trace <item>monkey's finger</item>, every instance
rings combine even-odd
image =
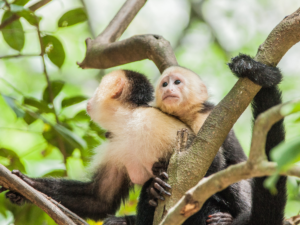
[[[171,193],[166,191],[166,190],[157,183],[154,183],[154,187],[161,193],[171,196]]]
[[[160,175],[164,178],[168,180],[169,178],[168,174],[166,172],[162,172]]]
[[[34,181],[20,172],[19,170],[12,170],[12,174],[16,175],[17,176],[23,180],[27,183],[32,186],[34,186]]]
[[[158,177],[157,178],[156,176],[155,181],[161,185],[161,186],[166,187],[170,189],[171,189],[171,186],[167,183],[162,180]]]
[[[157,193],[154,188],[150,188],[150,192],[154,197],[154,198],[163,200],[164,202],[165,198]]]
[[[154,207],[158,206],[157,205],[157,203],[155,201],[151,199],[150,201],[149,199],[149,204]]]
[[[1,193],[8,190],[9,189],[3,188],[5,187],[0,187],[0,193]]]

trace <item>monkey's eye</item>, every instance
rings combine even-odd
[[[165,81],[162,86],[165,87],[168,85],[167,81],[166,83]]]
[[[174,83],[177,85],[178,85],[182,82],[180,80],[176,80]]]

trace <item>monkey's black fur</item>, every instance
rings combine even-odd
[[[253,117],[253,122],[259,115],[259,114],[276,105],[282,103],[281,92],[276,85],[282,80],[282,76],[278,68],[265,65],[255,61],[249,56],[241,54],[240,55],[232,59],[232,62],[228,64],[230,68],[237,77],[247,77],[255,83],[263,87],[254,98],[252,103]],[[250,218],[249,215],[243,215],[232,224],[241,225],[255,225],[259,224],[270,225],[283,225],[284,211],[286,200],[286,177],[281,176],[276,186],[278,192],[277,195],[273,195],[266,189],[263,186],[266,177],[253,178],[253,183],[252,208]],[[270,160],[270,150],[285,139],[285,133],[283,124],[283,120],[281,120],[275,124],[274,124],[268,133],[267,137],[265,150],[269,160]]]
[[[230,186],[226,189],[214,195],[206,201],[201,210],[184,222],[184,225],[205,225],[209,215],[219,212],[227,212],[231,214],[233,218],[232,225],[257,225],[261,224],[272,225],[283,225],[284,210],[286,199],[286,177],[280,177],[277,186],[278,194],[274,196],[262,186],[266,178],[261,178],[254,178],[251,183],[252,185],[252,206],[250,211],[240,197],[240,190],[241,186],[237,183]],[[259,114],[276,105],[281,103],[281,93],[276,85],[282,80],[282,76],[278,68],[265,65],[254,60],[249,56],[242,54],[232,59],[232,62],[228,64],[233,73],[238,77],[247,77],[255,83],[263,87],[254,98],[252,103],[253,113],[253,122],[257,118]],[[219,151],[215,158],[206,175],[206,177],[229,166],[246,160],[246,157],[232,130],[222,145],[223,151]],[[148,205],[149,197],[146,187],[151,185],[151,180],[143,185],[138,205],[136,223],[138,225],[152,225],[155,208]],[[269,153],[271,149],[284,140],[285,132],[284,134],[283,119],[274,125],[273,125],[268,134],[266,144],[266,153],[269,159]],[[206,112],[212,110],[213,104],[204,104],[204,108],[200,113]],[[122,218],[111,217],[109,221],[118,220]],[[108,221],[103,225],[108,225]],[[120,223],[110,223],[115,225]]]
[[[138,106],[147,104],[150,102],[154,100],[154,89],[153,87],[147,78],[143,75],[134,71],[124,70],[127,78],[130,83],[130,86],[131,90],[127,100],[129,103],[133,103],[137,105]]]
[[[114,215],[119,208],[123,200],[124,201],[128,198],[129,192],[133,186],[130,181],[125,171],[118,171],[113,178],[121,182],[121,188],[115,193],[113,201],[107,201],[105,195],[110,194],[108,193],[104,194],[104,196],[100,194],[101,186],[107,178],[106,171],[110,168],[102,167],[95,172],[90,182],[82,182],[73,180],[49,178],[30,178],[17,171],[14,173],[36,189],[44,193],[74,212],[81,217],[96,220],[104,219],[110,215]],[[125,74],[128,79],[130,87],[130,94],[127,100],[127,102],[136,106],[142,105],[140,106],[148,105],[149,102],[153,100],[153,94],[154,90],[152,85],[144,75],[131,71],[125,71]],[[29,201],[16,192],[8,191],[5,196],[13,202],[20,205]],[[114,136],[112,133],[108,132],[108,140]],[[5,189],[0,189],[1,193]]]

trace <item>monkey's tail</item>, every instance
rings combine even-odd
[[[281,225],[283,224],[284,216],[284,210],[286,203],[286,176],[281,176],[278,181],[276,186],[278,193],[275,195],[271,194],[269,190],[265,189],[263,185],[267,177],[258,177],[253,179],[252,208],[252,215],[250,219],[250,224]],[[252,103],[252,107],[254,120],[258,117],[259,114],[276,105],[281,103],[281,92],[277,86],[267,88],[262,88],[255,97]],[[285,137],[285,133],[283,124],[283,120],[281,120],[272,126],[272,127],[268,133],[266,143],[266,147],[265,151],[268,158],[270,161],[270,150],[283,141]]]
[[[239,77],[247,77],[255,83],[259,84],[263,87],[254,98],[252,102],[253,120],[255,121],[259,114],[278,104],[282,103],[281,92],[277,85],[282,80],[282,76],[278,68],[265,65],[254,60],[249,56],[241,54],[240,55],[232,59],[232,62],[228,64],[234,74]],[[281,176],[278,181],[276,187],[278,192],[276,195],[272,195],[269,190],[265,189],[263,185],[267,177],[258,177],[253,179],[252,190],[252,207],[250,217],[248,218],[246,223],[241,223],[239,224],[252,225],[256,225],[260,224],[269,225],[282,225],[284,218],[284,210],[286,202],[286,177]],[[283,124],[283,119],[272,126],[267,136],[265,151],[268,158],[270,161],[270,150],[284,140],[285,136],[285,132]]]

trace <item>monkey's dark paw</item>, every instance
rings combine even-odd
[[[135,216],[131,216],[119,217],[111,216],[106,219],[105,220],[103,224],[104,225],[135,225],[136,218]]]
[[[0,186],[0,193],[1,193],[8,190],[8,189],[5,188]]]
[[[28,177],[22,173],[18,170],[12,170],[12,174],[16,175],[17,176],[27,183],[28,184],[32,186],[33,188],[34,186],[34,180]]]
[[[154,178],[150,186],[149,193],[150,197],[149,204],[152,206],[156,207],[157,205],[157,199],[163,200],[164,201],[165,199],[163,195],[166,195],[171,196],[171,193],[166,190],[167,188],[170,189],[171,187],[171,186],[163,180],[168,180],[168,175],[166,172],[162,172],[160,175]]]
[[[13,204],[22,205],[28,200],[20,194],[16,192],[10,191],[8,191],[5,195]]]
[[[206,224],[209,225],[229,225],[231,224],[233,219],[231,215],[229,213],[224,213],[220,212],[207,216],[210,218],[206,220]]]
[[[280,83],[282,79],[282,75],[279,69],[275,67],[265,65],[265,64],[256,61],[249,56],[241,53],[239,55],[231,59],[231,61],[228,65],[232,72],[238,77],[246,77],[248,78],[255,83],[263,87],[271,87]]]

